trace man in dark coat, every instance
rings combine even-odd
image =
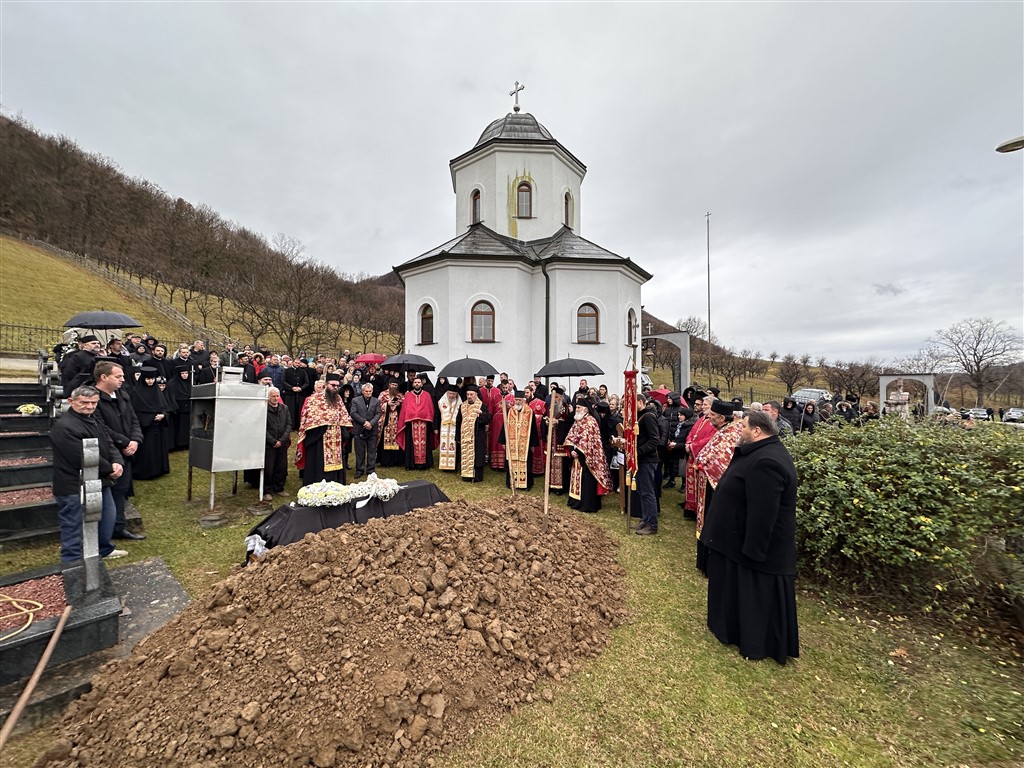
[[[657,469],[659,464],[659,454],[658,449],[661,442],[661,429],[655,404],[646,394],[637,394],[638,421],[637,454],[638,470],[636,475],[637,493],[640,502],[642,523],[636,530],[636,535],[653,535],[657,533],[658,527]]]
[[[125,378],[122,366],[105,360],[97,363],[94,369],[95,386],[101,395],[96,415],[106,428],[113,443],[125,460],[123,464],[124,470],[111,490],[116,512],[113,539],[144,540],[146,535],[128,530],[125,514],[125,505],[128,497],[134,495],[130,459],[138,451],[143,439],[142,431],[129,397],[122,390]]]
[[[60,559],[62,563],[74,564],[83,559],[83,525],[85,508],[81,500],[82,440],[95,437],[99,443],[99,476],[102,481],[102,510],[99,525],[99,554],[103,557],[123,557],[127,551],[115,549],[111,541],[116,513],[110,489],[123,472],[123,460],[110,438],[105,427],[94,415],[100,399],[100,392],[92,386],[82,385],[69,393],[70,408],[55,422],[49,433],[53,449],[52,493],[57,504],[60,529]]]
[[[271,501],[271,495],[283,496],[287,495],[284,490],[287,479],[288,467],[288,451],[290,443],[291,419],[288,407],[282,402],[280,390],[272,386],[268,391],[266,439],[264,469],[265,474],[264,501]]]
[[[737,644],[743,657],[753,660],[771,657],[781,664],[799,655],[795,592],[796,554],[795,534],[798,479],[794,465],[785,445],[779,440],[774,420],[764,412],[753,411],[745,418],[736,451],[717,488],[700,538],[706,548],[708,584],[708,627],[723,644]]]
[[[353,424],[353,438],[355,459],[356,479],[375,471],[378,426],[381,416],[379,401],[373,394],[373,384],[367,382],[362,384],[361,393],[354,396],[349,411]]]
[[[97,358],[103,351],[103,347],[97,336],[89,334],[78,338],[78,350],[64,356],[60,361],[59,368],[64,397],[68,398],[73,390],[90,380],[92,376],[92,370]]]

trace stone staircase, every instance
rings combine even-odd
[[[57,507],[50,491],[52,476],[52,449],[48,434],[55,414],[53,369],[45,352],[40,352],[39,380],[35,382],[0,383],[0,551],[5,543],[48,536],[58,532]],[[25,415],[17,412],[18,406],[33,404],[42,409],[39,415]]]

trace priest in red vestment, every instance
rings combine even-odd
[[[533,412],[535,416],[535,431],[539,437],[543,431],[543,418],[546,414],[546,407],[544,399],[537,397],[535,388],[532,383],[527,385],[524,391],[526,395],[526,404]],[[545,473],[546,451],[546,444],[545,440],[539,440],[537,445],[531,450],[531,473],[542,477]]]
[[[697,393],[702,401],[702,414],[697,420],[687,437],[685,446],[686,458],[684,516],[689,519],[696,519],[698,489],[706,482],[706,478],[699,472],[696,457],[699,452],[713,436],[716,430],[710,421],[709,415],[713,398],[710,394]]]
[[[405,468],[410,469],[428,469],[432,467],[433,451],[437,446],[437,436],[434,431],[435,405],[431,394],[423,389],[424,379],[417,375],[413,381],[413,387],[403,398],[397,426],[397,443],[405,454]]]

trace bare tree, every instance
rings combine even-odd
[[[984,404],[986,391],[989,385],[995,383],[994,369],[1000,366],[1013,364],[1021,359],[1024,342],[1019,335],[1004,322],[986,318],[969,318],[939,331],[928,341],[943,350],[945,360],[965,374],[976,393],[976,403],[979,408]]]
[[[776,376],[787,388],[787,394],[792,394],[793,390],[800,382],[804,374],[804,368],[793,354],[786,353],[782,359],[776,372]]]

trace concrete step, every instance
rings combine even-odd
[[[50,425],[50,418],[45,412],[41,415],[0,414],[0,433],[21,432],[48,432]]]
[[[38,456],[52,456],[52,446],[48,434],[39,432],[25,434],[11,433],[0,433],[0,458],[22,458]]]
[[[0,506],[0,543],[14,541],[24,541],[48,536],[59,529],[57,502],[52,497],[47,500],[15,505]]]
[[[53,473],[53,463],[48,459],[44,461],[28,464],[0,467],[0,489],[6,490],[44,486],[48,486],[52,483]]]

